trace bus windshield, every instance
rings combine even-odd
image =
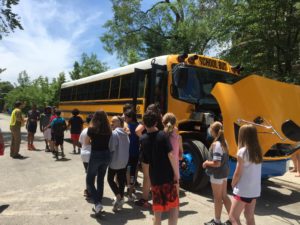
[[[236,82],[241,79],[241,78],[234,75],[219,71],[203,68],[194,67],[186,66],[180,66],[173,70],[173,96],[178,99],[191,103],[203,105],[201,104],[217,104],[216,100],[211,93],[211,91],[216,83],[219,82],[225,83],[232,84]]]

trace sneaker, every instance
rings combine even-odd
[[[142,199],[138,199],[140,200],[135,201],[135,205],[146,208],[149,208],[150,206],[149,202],[147,200],[140,198]]]
[[[120,211],[123,207],[124,203],[124,198],[122,198],[119,202],[118,208]]]
[[[30,150],[28,151],[33,150],[31,145],[29,143],[28,146],[28,150]]]
[[[93,207],[93,210],[96,214],[101,212],[103,209],[103,208],[102,204],[99,203],[97,204]]]
[[[212,219],[211,221],[204,223],[204,225],[222,225],[222,223],[218,223],[214,221],[216,220]]]
[[[231,221],[229,220],[228,220],[221,225],[232,225]]]
[[[130,195],[132,196],[128,195],[128,197],[127,197],[129,202],[135,202],[136,198],[134,195]]]
[[[116,199],[118,198],[114,198],[113,205],[113,209],[112,209],[114,212],[118,210],[119,202],[120,201]]]

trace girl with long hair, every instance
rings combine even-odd
[[[183,151],[182,140],[181,136],[177,133],[178,131],[177,127],[176,126],[176,118],[174,114],[172,113],[166,113],[163,117],[162,122],[164,126],[164,131],[167,135],[169,138],[172,148],[172,152],[176,163],[175,165],[178,172],[179,175],[179,161],[182,157]],[[177,182],[177,185],[176,183],[178,195],[179,195],[179,184]]]
[[[202,166],[205,168],[207,173],[210,177],[210,182],[212,187],[214,200],[215,217],[210,221],[204,224],[207,225],[217,225],[221,224],[221,216],[223,203],[229,215],[231,205],[231,201],[227,194],[227,177],[229,174],[229,164],[228,149],[226,141],[224,137],[223,125],[219,122],[215,122],[210,125],[210,133],[214,140],[210,148],[209,153],[209,159],[204,162]]]
[[[109,141],[112,133],[109,121],[107,115],[104,111],[96,111],[93,117],[87,132],[87,136],[85,140],[86,143],[91,143],[91,154],[88,167],[86,179],[87,187],[90,193],[95,205],[93,209],[95,213],[101,212],[103,208],[102,203],[104,184],[104,179],[108,165],[110,160]],[[94,182],[96,175],[97,177],[97,190],[94,183]]]
[[[256,199],[260,196],[261,192],[261,167],[263,158],[261,149],[258,138],[257,133],[256,127],[252,125],[243,125],[239,131],[238,142],[237,165],[233,177],[231,185],[232,185],[234,197],[233,198],[232,205],[229,216],[230,222],[234,225],[240,225],[241,223],[239,218],[242,211],[244,210],[245,220],[246,218],[247,225],[255,225],[254,212],[256,203]]]

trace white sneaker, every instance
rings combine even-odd
[[[130,196],[129,194],[128,197],[127,197],[129,202],[133,202],[137,199],[136,198],[133,194]]]
[[[101,212],[103,209],[103,208],[102,204],[99,203],[95,205],[93,209],[94,212],[97,213]]]
[[[119,201],[118,208],[120,211],[123,207],[124,203],[124,198],[123,198]]]
[[[117,211],[118,209],[119,204],[119,200],[115,197],[113,203],[113,211]]]

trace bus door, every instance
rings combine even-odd
[[[148,105],[153,104],[158,104],[160,108],[162,114],[166,113],[167,109],[167,85],[168,77],[167,68],[164,64],[164,66],[153,63],[151,71],[147,79],[146,96],[145,94],[146,100],[146,102],[145,109]]]
[[[149,72],[150,71],[146,70],[135,68],[134,75],[132,81],[131,89],[132,93],[132,101],[133,107],[136,111],[137,114],[141,114],[142,112],[138,106],[137,98],[143,98],[145,94],[145,86],[147,81],[146,80],[147,75]],[[145,100],[144,102],[144,108],[145,106]]]

